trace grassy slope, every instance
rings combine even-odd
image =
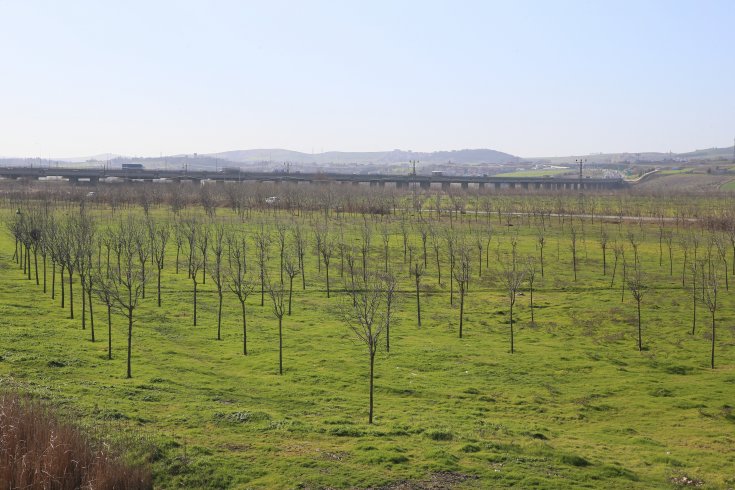
[[[457,308],[450,307],[447,290],[438,288],[431,261],[423,301],[424,328],[416,329],[413,295],[405,294],[393,332],[391,354],[381,353],[377,362],[376,425],[366,425],[367,355],[338,320],[336,299],[326,299],[313,254],[307,255],[309,289],[295,293],[295,315],[285,320],[285,375],[277,376],[277,327],[268,307],[259,307],[259,294],[250,298],[250,355],[242,357],[238,303],[226,295],[225,340],[216,342],[216,304],[209,280],[203,289],[199,328],[191,326],[191,287],[184,274],[174,277],[172,258],[168,261],[163,308],[156,308],[151,289],[134,330],[133,380],[124,379],[124,333],[122,317],[114,317],[114,360],[106,361],[106,333],[101,308],[97,306],[97,343],[48,298],[10,262],[12,242],[4,234],[0,242],[0,375],[82,411],[86,420],[121,419],[158,439],[164,456],[156,464],[159,487],[267,488],[371,486],[404,479],[420,479],[435,471],[450,470],[479,476],[464,486],[478,488],[507,486],[637,488],[668,487],[668,477],[684,474],[702,479],[712,488],[733,486],[734,448],[735,362],[733,322],[735,314],[730,292],[721,299],[717,370],[708,369],[707,319],[701,308],[697,335],[690,337],[690,299],[658,264],[658,247],[651,229],[642,256],[662,290],[649,292],[644,301],[644,353],[635,350],[634,306],[628,293],[621,304],[619,288],[607,289],[593,227],[588,226],[587,251],[577,285],[571,281],[568,239],[548,238],[546,278],[535,295],[537,326],[529,325],[528,296],[519,297],[517,352],[509,355],[506,297],[485,279],[470,283],[464,339],[457,339]],[[519,226],[521,254],[534,254],[534,230]],[[397,234],[393,239],[393,271],[406,277]],[[495,246],[508,253],[509,243],[498,226],[490,260],[496,269]],[[338,285],[338,258],[330,273]]]

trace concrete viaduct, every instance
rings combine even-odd
[[[323,184],[334,183],[358,185],[382,186],[391,185],[401,189],[416,186],[426,190],[436,186],[446,190],[453,185],[466,189],[471,186],[480,188],[538,190],[602,190],[620,189],[628,186],[622,179],[568,178],[548,178],[536,177],[526,178],[479,176],[359,174],[335,173],[295,173],[239,171],[196,171],[152,169],[127,169],[28,167],[0,167],[0,178],[37,180],[43,178],[61,178],[73,183],[84,181],[97,183],[102,179],[115,178],[127,181],[143,181],[164,180],[176,182],[187,181],[198,183],[205,181],[224,182],[267,182],[278,183],[282,182]]]

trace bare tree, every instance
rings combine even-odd
[[[440,257],[441,247],[441,243],[436,229],[432,226],[430,229],[432,247],[434,251],[435,258],[437,270],[437,281],[439,286],[442,287],[441,272],[441,261]]]
[[[397,281],[394,275],[390,274],[382,274],[381,279],[385,288],[385,299],[386,303],[385,308],[386,308],[385,321],[386,343],[386,352],[390,352],[390,329],[393,317],[393,311],[397,297],[396,295],[397,291]]]
[[[670,274],[673,278],[673,233],[670,229],[664,232],[664,239],[666,243],[668,251],[669,264]]]
[[[203,260],[197,251],[197,241],[198,237],[196,234],[192,234],[190,241],[189,268],[189,276],[193,285],[193,325],[197,327],[197,297],[199,278],[198,274],[203,266]]]
[[[576,228],[573,224],[570,228],[570,238],[571,240],[570,249],[572,253],[573,263],[574,281],[577,282],[577,241],[578,239],[577,235],[578,233]]]
[[[349,297],[348,301],[343,302],[342,315],[345,322],[360,342],[364,343],[367,347],[369,359],[369,408],[368,421],[372,425],[374,416],[374,383],[375,357],[379,347],[381,335],[385,328],[388,316],[385,310],[387,302],[387,290],[385,282],[374,275],[369,275],[367,281],[362,280],[358,287],[351,290],[346,288]]]
[[[477,232],[474,237],[475,239],[475,246],[478,251],[478,277],[482,277],[482,268],[483,256],[484,242],[485,244],[484,238],[481,233]]]
[[[225,236],[224,226],[218,223],[214,228],[212,250],[214,257],[214,269],[210,271],[210,275],[216,286],[218,297],[217,324],[217,340],[221,340],[221,326],[224,282],[223,275],[223,265],[222,261],[224,249],[223,244]]]
[[[298,259],[294,259],[293,255],[287,253],[285,259],[284,265],[284,269],[289,279],[288,309],[287,315],[291,317],[292,311],[292,306],[293,284],[294,277],[299,274],[300,270],[298,264]]]
[[[611,279],[610,287],[612,288],[614,284],[617,268],[618,262],[621,256],[624,258],[624,245],[619,243],[616,239],[613,244],[614,262],[614,266]]]
[[[404,264],[406,263],[407,259],[408,246],[409,230],[409,225],[405,216],[402,215],[400,221],[400,230],[402,235],[403,245],[403,250]]]
[[[641,242],[641,237],[637,235],[630,231],[627,235],[628,240],[631,245],[634,255],[634,266],[636,266],[639,262],[638,249]]]
[[[638,341],[638,347],[639,351],[642,351],[642,338],[641,315],[641,305],[642,299],[647,288],[642,271],[639,263],[634,264],[634,269],[632,273],[628,275],[627,286],[636,302],[637,308],[637,319]]]
[[[346,250],[345,258],[346,257],[347,264],[350,275],[350,280],[351,286],[354,291],[355,287],[355,282],[356,260],[356,253],[355,248],[351,247]]]
[[[247,330],[246,301],[249,295],[253,292],[255,285],[253,280],[247,272],[246,253],[246,246],[243,238],[230,234],[227,238],[230,266],[226,272],[229,288],[238,299],[241,306],[243,334],[243,355],[247,355]]]
[[[454,275],[454,279],[457,283],[460,299],[459,326],[459,338],[463,338],[463,328],[464,308],[465,298],[470,276],[470,264],[469,251],[462,246],[458,252],[459,264],[455,269]]]
[[[447,248],[447,252],[449,260],[450,272],[449,282],[450,284],[450,305],[454,305],[454,283],[453,279],[455,266],[456,252],[455,248],[456,244],[456,238],[451,230],[447,230],[445,237]]]
[[[284,284],[279,281],[272,281],[268,280],[268,292],[272,302],[274,316],[278,319],[279,352],[279,374],[283,375],[283,339],[282,322],[284,314],[284,297],[285,293]]]
[[[384,264],[384,273],[388,274],[389,256],[390,227],[385,223],[381,228],[381,234],[383,246]]]
[[[536,263],[533,257],[529,257],[527,261],[526,268],[526,278],[529,286],[530,300],[531,322],[532,325],[535,324],[534,309],[534,286],[537,270]]]
[[[716,272],[714,270],[709,274],[707,275],[703,285],[704,294],[703,297],[705,303],[711,315],[711,356],[710,361],[711,365],[711,369],[715,369],[715,350],[716,328],[716,313],[718,304],[717,302],[718,284]]]
[[[427,240],[429,232],[429,228],[425,221],[422,220],[419,227],[419,231],[422,243],[423,259],[424,264],[424,268],[428,268],[427,257]],[[482,248],[482,245],[479,246]]]
[[[327,275],[327,298],[329,298],[329,263],[332,259],[332,255],[334,252],[334,244],[327,234],[325,233],[321,241],[321,247],[318,251],[322,254],[322,258],[324,261],[324,267],[326,271]]]
[[[703,268],[704,264],[700,266],[697,261],[693,261],[690,265],[690,270],[692,274],[692,305],[693,309],[692,322],[692,328],[691,335],[695,335],[697,312],[697,277],[701,268]]]
[[[420,284],[421,278],[424,273],[424,269],[422,264],[417,261],[411,269],[411,274],[414,278],[416,287],[417,316],[417,322],[419,329],[421,326],[421,317],[420,294]]]
[[[287,227],[283,223],[279,222],[275,226],[276,228],[278,244],[279,244],[279,259],[280,257],[279,265],[280,281],[283,282],[284,262],[284,255],[286,246],[287,236]]]
[[[302,231],[301,225],[298,223],[294,223],[293,230],[294,242],[296,249],[296,253],[298,260],[298,267],[301,271],[302,285],[302,289],[306,290],[304,259],[306,248],[306,244],[305,237]]]
[[[184,227],[182,223],[176,222],[174,226],[174,235],[176,246],[175,272],[178,276],[179,272],[179,265],[180,253],[184,243],[186,235]]]
[[[92,258],[92,251],[94,240],[94,224],[86,211],[82,209],[79,214],[70,218],[67,223],[68,230],[67,241],[70,251],[70,260],[73,264],[72,268],[76,270],[80,280],[82,304],[82,329],[86,329],[86,320],[87,300],[91,295],[91,276],[93,265]],[[92,302],[89,301],[90,318],[91,328],[91,341],[95,341],[93,321],[93,315]]]
[[[74,241],[74,233],[71,224],[68,220],[62,224],[59,230],[61,234],[57,237],[58,255],[62,265],[61,275],[62,287],[62,309],[64,306],[64,269],[66,269],[68,276],[69,302],[70,312],[70,319],[74,319],[73,288],[73,275],[75,268],[75,261],[73,245]]]
[[[94,292],[102,303],[105,304],[107,311],[108,337],[108,360],[112,360],[112,333],[111,312],[112,308],[115,304],[115,300],[113,296],[112,291],[115,285],[111,283],[115,280],[106,274],[102,274],[98,269],[95,279],[95,283]]]
[[[492,239],[493,237],[493,228],[489,221],[489,216],[488,219],[486,235],[485,256],[485,261],[486,269],[489,269],[489,259]]]
[[[202,268],[202,284],[206,284],[207,270],[209,246],[210,246],[211,228],[208,223],[200,223],[196,243],[199,249]]]
[[[258,252],[259,279],[260,279],[261,298],[260,307],[264,306],[265,290],[266,268],[268,257],[268,252],[271,241],[270,235],[265,231],[265,227],[263,223],[260,223],[260,229],[253,235]]]
[[[599,240],[600,245],[602,250],[603,268],[603,275],[606,275],[606,253],[609,236],[607,230],[601,225]]]
[[[516,300],[517,294],[523,282],[524,276],[524,271],[511,268],[504,266],[500,278],[504,287],[508,294],[509,305],[510,333],[510,351],[512,355],[514,352],[514,323],[513,310]]]
[[[145,243],[145,232],[132,215],[121,221],[115,233],[115,239],[120,245],[121,255],[120,259],[121,268],[112,270],[111,279],[107,281],[100,281],[101,286],[108,288],[108,292],[117,308],[125,315],[128,320],[127,365],[127,379],[132,377],[131,363],[132,341],[132,331],[134,319],[134,313],[142,294],[142,288],[147,278],[139,260],[137,248],[140,244]]]
[[[510,237],[511,249],[512,260],[512,264],[513,270],[516,270],[517,260],[517,255],[518,235],[518,231],[512,233]]]
[[[361,231],[361,250],[363,270],[363,279],[366,280],[367,274],[369,253],[370,249],[372,232],[371,228],[365,219]]]
[[[714,234],[713,238],[717,251],[718,256],[724,265],[724,275],[726,291],[729,291],[729,281],[728,277],[729,273],[728,259],[729,251],[729,245],[725,236],[717,234]]]
[[[166,247],[170,234],[170,226],[165,223],[161,224],[149,219],[149,233],[151,237],[152,248],[151,252],[157,271],[157,305],[161,307],[161,277],[164,266]],[[177,236],[177,268],[178,266],[178,254],[180,243]]]

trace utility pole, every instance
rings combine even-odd
[[[411,160],[409,162],[412,166],[411,176],[416,176],[416,165],[418,162],[418,160]]]
[[[583,163],[584,163],[588,160],[584,159],[580,158],[581,159],[575,159],[575,164],[576,162],[579,166],[579,180],[582,181],[583,177]]]

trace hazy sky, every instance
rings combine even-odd
[[[652,1],[374,1],[69,1],[0,0],[0,155],[58,157],[110,152],[131,155],[150,155],[280,147],[302,151],[411,149],[417,151],[487,147],[523,156],[544,156],[616,151],[683,151],[732,144],[735,133],[735,0]]]

